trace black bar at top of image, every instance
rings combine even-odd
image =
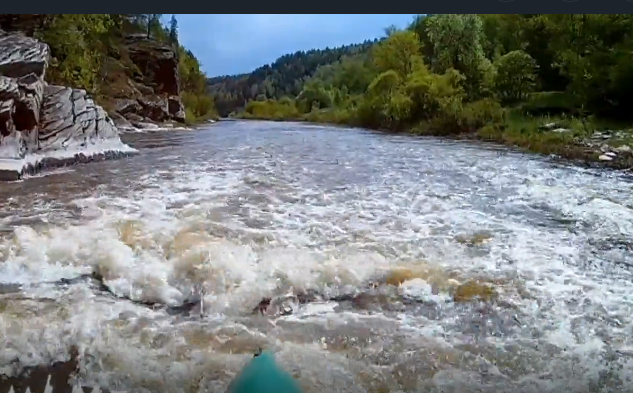
[[[536,13],[563,14],[633,14],[633,0],[456,0],[448,0],[436,1],[432,0],[424,3],[422,7],[418,6],[425,14],[434,13],[490,14],[507,13],[525,14]],[[82,2],[74,0],[60,0],[53,2],[47,0],[23,1],[2,1],[3,10],[13,13],[24,13],[36,9],[42,13],[86,13],[91,10],[97,12],[127,7],[131,10],[145,11],[149,9],[161,10],[174,9],[174,3],[167,0],[110,0],[106,2]],[[297,11],[303,8],[305,12],[309,9],[319,12],[330,10],[344,11],[347,4],[352,11],[354,1],[324,0],[317,2],[276,1],[268,2],[255,1],[249,2],[228,1],[213,2],[194,0],[181,0],[177,3],[178,13],[213,13],[210,11],[240,11],[248,9],[253,12],[266,13],[274,10],[278,7],[277,11],[292,10],[296,5]],[[391,0],[387,9],[400,12],[410,10],[411,0]],[[376,12],[386,10],[383,2],[367,2],[363,10]],[[396,1],[401,4],[396,6]]]

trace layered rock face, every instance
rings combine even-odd
[[[124,90],[116,100],[115,106],[117,114],[123,117],[115,119],[120,123],[127,121],[136,126],[147,123],[159,123],[172,121],[185,122],[185,110],[180,95],[180,85],[178,67],[178,60],[176,52],[171,46],[147,38],[146,34],[133,34],[125,37],[125,46],[130,60],[140,73],[131,79]]]
[[[25,173],[33,172],[43,167],[64,165],[75,162],[109,158],[135,151],[121,142],[118,130],[111,118],[88,95],[84,90],[48,85],[44,80],[50,56],[48,45],[18,33],[6,33],[0,30],[0,181],[20,179]]]

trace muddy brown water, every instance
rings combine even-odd
[[[368,131],[299,124],[240,121],[220,123],[194,131],[165,131],[125,134],[122,138],[141,153],[121,160],[75,166],[0,186],[0,360],[0,391],[44,391],[44,374],[56,393],[78,386],[133,392],[220,392],[260,347],[272,351],[308,392],[633,392],[632,286],[630,237],[633,233],[632,184],[623,174],[575,167],[486,145],[380,134]],[[251,313],[262,298],[316,291],[326,300],[284,303],[284,312]],[[203,309],[189,315],[171,313],[145,304],[180,305],[195,285],[206,287]],[[115,296],[107,296],[86,281],[62,286],[53,283],[96,272]]]

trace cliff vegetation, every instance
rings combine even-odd
[[[117,121],[127,120],[139,123],[146,121],[159,122],[170,120],[192,123],[211,118],[217,117],[213,100],[206,92],[206,78],[195,55],[179,43],[177,18],[173,16],[168,24],[161,23],[162,14],[0,14],[0,28],[9,32],[18,31],[47,44],[50,48],[51,58],[46,77],[47,83],[84,89]],[[183,103],[185,113],[180,113]]]

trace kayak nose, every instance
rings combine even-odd
[[[272,353],[259,349],[251,360],[234,379],[231,383],[226,393],[303,393],[299,385],[289,373],[277,364]]]

